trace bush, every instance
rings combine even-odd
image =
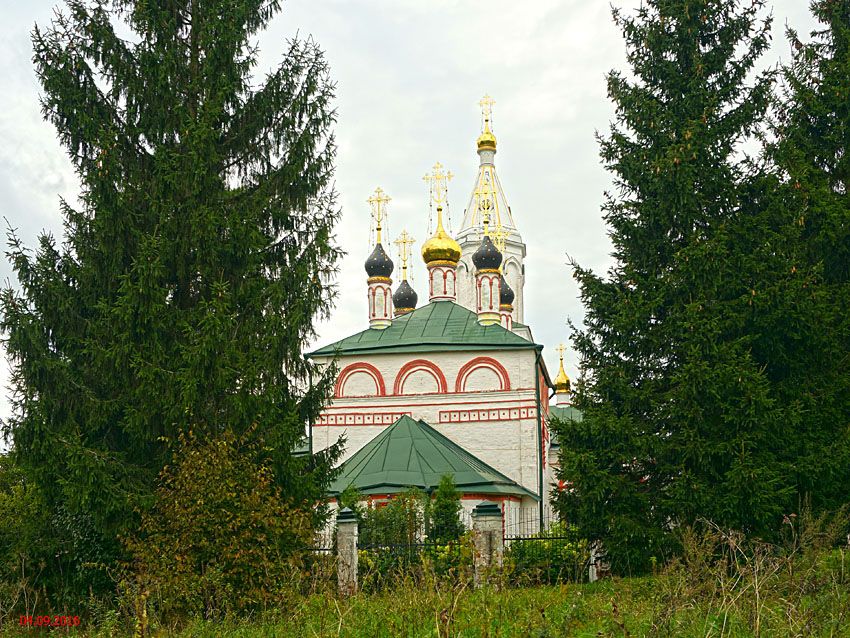
[[[160,476],[156,505],[143,515],[140,533],[126,541],[133,558],[134,586],[142,601],[150,594],[154,607],[168,617],[202,614],[206,617],[263,609],[281,603],[298,568],[297,555],[312,539],[311,515],[283,501],[268,466],[259,460],[259,444],[239,440],[230,432],[217,438],[200,441],[190,435],[181,437],[173,455],[173,464],[164,468]]]
[[[512,541],[506,551],[505,558],[506,573],[510,581],[516,584],[551,584],[563,582],[580,582],[584,580],[590,556],[588,542],[579,537],[577,529],[560,521],[553,524],[546,530],[535,535],[528,540],[518,540]]]
[[[34,615],[46,608],[81,615],[95,599],[108,599],[109,604],[114,603],[115,583],[105,566],[113,560],[117,550],[115,543],[108,542],[95,530],[90,516],[83,513],[71,514],[64,506],[51,511],[38,486],[26,478],[11,455],[0,455],[0,626],[16,615]]]

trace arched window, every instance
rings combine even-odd
[[[400,369],[395,380],[393,393],[397,395],[443,393],[447,393],[447,383],[444,375],[438,366],[426,359],[418,359],[409,362]]]
[[[380,396],[386,395],[385,383],[379,370],[367,362],[357,362],[346,366],[339,374],[336,381],[334,394],[336,398],[345,397]]]
[[[510,379],[507,371],[501,363],[490,357],[478,357],[466,363],[459,371],[455,385],[455,392],[489,391],[498,390],[503,391],[510,390]]]

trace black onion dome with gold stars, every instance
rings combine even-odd
[[[415,309],[418,301],[418,297],[415,291],[409,284],[407,280],[403,280],[395,292],[392,297],[394,307],[398,310],[410,310]]]
[[[500,281],[500,306],[512,306],[515,298],[515,292],[508,284],[503,275],[502,274]]]
[[[498,270],[502,261],[502,254],[496,247],[488,235],[485,235],[479,247],[473,255],[471,259],[478,270]]]
[[[394,264],[384,249],[381,243],[378,243],[371,254],[365,262],[365,268],[366,272],[369,277],[390,277],[394,268]]]

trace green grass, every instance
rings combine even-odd
[[[516,581],[528,578],[528,572],[515,572],[509,564],[493,577],[499,584],[474,590],[467,569],[452,578],[438,576],[429,560],[408,567],[383,583],[393,583],[374,593],[362,592],[350,598],[340,598],[335,591],[335,576],[330,561],[317,561],[292,572],[293,580],[280,590],[290,593],[276,602],[274,611],[249,617],[203,621],[172,613],[173,620],[161,621],[157,610],[168,608],[154,590],[142,605],[131,591],[113,601],[91,601],[85,609],[50,612],[79,614],[87,619],[79,630],[54,633],[88,638],[125,637],[136,635],[136,615],[145,609],[147,636],[177,636],[181,638],[337,637],[366,638],[530,637],[635,637],[639,636],[736,638],[811,637],[850,638],[850,548],[836,544],[832,527],[809,526],[802,534],[795,534],[784,547],[747,541],[739,534],[710,531],[700,535],[683,529],[681,554],[654,576],[608,579],[592,584],[518,587]],[[14,616],[0,626],[0,638],[43,631],[21,631]]]
[[[745,589],[728,598],[688,588],[687,581],[671,575],[644,578],[612,579],[588,585],[471,590],[464,585],[448,586],[436,582],[400,585],[396,590],[375,594],[360,594],[349,599],[315,595],[294,599],[274,613],[253,619],[189,622],[178,630],[161,627],[152,628],[151,636],[250,638],[281,636],[327,637],[451,637],[660,636],[772,636],[850,636],[850,589],[833,581],[791,599],[765,590],[764,599]],[[101,619],[98,627],[71,633],[83,636],[130,636],[133,632],[114,616]],[[21,635],[15,628],[8,627],[2,635]]]

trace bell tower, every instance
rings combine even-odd
[[[495,158],[497,143],[492,127],[494,99],[486,94],[479,103],[481,110],[481,133],[477,140],[477,152],[479,156],[479,167],[468,204],[464,212],[462,225],[456,236],[462,252],[458,268],[458,303],[477,312],[477,288],[475,276],[476,270],[472,257],[481,245],[484,235],[484,219],[489,221],[489,233],[503,257],[501,268],[502,274],[514,296],[510,305],[510,322],[523,323],[524,311],[523,289],[525,280],[524,263],[526,247],[518,230],[495,168]]]

